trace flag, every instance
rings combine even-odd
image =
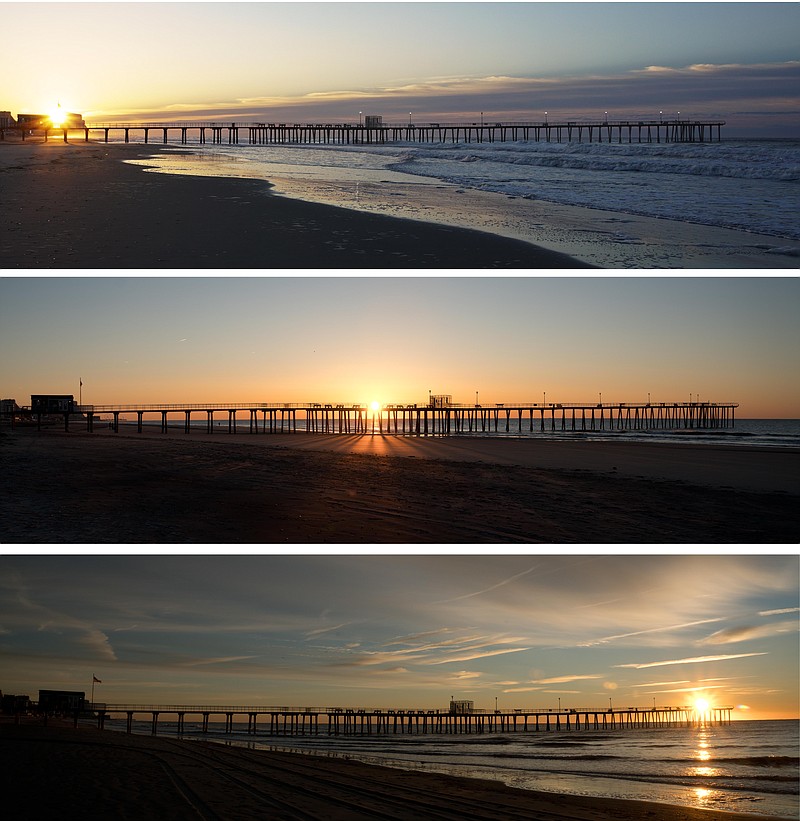
[[[102,683],[102,681],[95,676],[93,674],[93,683]]]
[[[82,378],[80,381],[80,387],[82,387]]]

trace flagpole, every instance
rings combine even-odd
[[[94,702],[94,693],[95,677],[93,673],[92,685],[91,690],[91,703],[93,706]]]

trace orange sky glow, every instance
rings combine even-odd
[[[737,418],[800,418],[800,383],[793,378],[800,339],[796,316],[800,285],[794,277],[652,278],[593,275],[578,277],[273,277],[13,277],[0,281],[0,342],[15,353],[0,364],[2,395],[27,405],[32,393],[71,393],[90,404],[238,402],[427,403],[429,393],[450,395],[459,403],[497,403],[580,402],[675,402],[740,402]]]

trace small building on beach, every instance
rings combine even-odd
[[[86,703],[85,696],[85,692],[73,691],[45,690],[39,690],[38,711],[44,713],[53,714],[64,713],[70,711],[85,709]]]
[[[76,412],[76,405],[74,401],[74,395],[31,395],[31,412],[35,414],[46,414],[69,413]]]
[[[16,125],[16,121],[13,117],[10,111],[0,111],[0,128],[8,128],[12,127]]]

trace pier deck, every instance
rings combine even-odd
[[[721,128],[726,122],[718,120],[659,119],[614,120],[603,119],[591,121],[572,120],[527,122],[413,123],[372,126],[337,123],[138,122],[90,123],[80,127],[27,130],[17,126],[0,128],[0,141],[13,134],[24,140],[35,135],[47,140],[51,135],[67,141],[70,135],[80,134],[86,142],[95,135],[107,143],[112,136],[121,136],[126,144],[137,137],[146,144],[154,140],[167,145],[170,141],[188,144],[191,140],[201,144],[291,145],[296,144],[380,145],[399,142],[434,143],[488,143],[513,141],[542,142],[690,143],[722,142]]]
[[[211,732],[210,722],[224,723],[224,734],[233,733],[235,724],[242,725],[250,735],[281,736],[327,736],[418,735],[443,735],[611,730],[653,729],[730,723],[734,706],[709,707],[704,713],[691,706],[654,706],[650,708],[624,708],[530,709],[457,711],[430,709],[410,709],[315,707],[271,707],[93,704],[87,708],[97,716],[98,728],[103,729],[107,720],[125,716],[127,732],[132,732],[134,716],[149,716],[152,735],[157,735],[161,719],[174,722],[178,733],[187,732],[186,720],[198,725],[201,733]]]
[[[241,403],[77,405],[62,413],[65,430],[69,430],[70,418],[77,414],[85,418],[87,429],[92,432],[99,414],[110,414],[113,431],[119,432],[121,414],[136,414],[138,432],[143,432],[145,414],[160,418],[162,434],[170,431],[170,416],[179,418],[185,433],[192,433],[192,414],[205,415],[205,433],[210,434],[220,430],[220,422],[215,429],[215,414],[227,414],[227,433],[238,432],[237,413],[248,413],[248,431],[252,434],[282,433],[369,434],[408,436],[444,436],[510,432],[513,418],[520,432],[542,431],[563,432],[641,430],[710,429],[733,428],[735,423],[736,402],[628,403],[496,403],[489,406],[434,402],[430,404],[386,404],[375,410],[361,403]],[[22,417],[42,423],[43,413],[24,408],[10,413],[11,423]]]

